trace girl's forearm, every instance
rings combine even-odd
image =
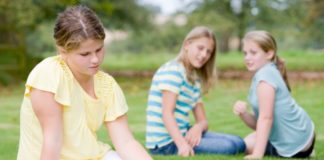
[[[240,116],[240,117],[245,124],[250,128],[254,130],[256,130],[256,122],[257,124],[255,117],[255,116],[250,113],[247,112],[241,115]]]
[[[267,145],[270,132],[273,121],[271,118],[263,118],[261,116],[258,120],[257,124],[256,137],[256,142],[255,146],[253,150],[253,154],[256,155],[263,156],[265,151],[266,145]]]
[[[130,139],[132,140],[126,141],[123,145],[121,149],[117,151],[117,152],[123,160],[141,159],[149,160],[153,159],[150,156],[140,144],[139,142],[134,139]]]
[[[185,139],[182,135],[179,129],[174,116],[173,113],[169,113],[165,112],[164,114],[163,112],[163,121],[165,125],[165,126],[172,138],[178,147],[179,146],[183,144],[183,143],[187,143]]]
[[[199,126],[199,129],[200,127],[202,131],[207,131],[208,129],[208,124],[207,120],[203,120],[198,122],[195,123],[195,125]]]
[[[59,160],[60,158],[60,154],[62,142],[62,139],[60,135],[59,135],[54,138],[55,139],[44,138],[43,143],[41,154],[41,160]],[[52,135],[53,137],[55,136],[53,135]]]
[[[50,148],[43,148],[41,153],[41,157],[40,160],[59,160],[60,158],[60,152],[56,150],[54,150]]]

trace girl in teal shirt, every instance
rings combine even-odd
[[[247,104],[242,101],[237,101],[233,108],[234,113],[240,117],[246,125],[255,131],[245,138],[245,142],[247,147],[247,155],[244,159],[258,159],[266,155],[285,157],[296,157],[305,158],[310,156],[313,150],[315,139],[314,124],[309,116],[304,109],[300,107],[292,97],[290,93],[290,88],[287,79],[284,63],[278,56],[276,52],[277,48],[275,40],[268,32],[262,31],[253,31],[246,34],[243,40],[244,61],[248,70],[254,72],[254,75],[248,97],[249,103],[251,104],[254,114],[247,113]]]

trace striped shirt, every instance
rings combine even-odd
[[[187,80],[184,66],[179,62],[175,60],[171,60],[159,68],[155,74],[153,78],[149,93],[147,108],[146,142],[146,147],[150,149],[157,147],[161,147],[167,145],[173,141],[164,124],[162,118],[162,91],[170,91],[177,94],[177,98],[174,113],[175,119],[180,131],[184,136],[190,126],[189,121],[189,112],[196,106],[197,102],[201,102],[201,82],[197,79],[194,85]]]

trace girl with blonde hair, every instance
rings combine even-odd
[[[213,83],[215,74],[216,40],[214,35],[210,29],[201,26],[195,28],[190,31],[184,40],[178,57],[164,64],[158,69],[153,78],[149,93],[147,111],[146,146],[152,154],[157,154],[166,155],[177,154],[181,156],[192,156],[195,154],[236,154],[245,151],[245,145],[243,141],[240,137],[232,135],[212,132],[207,131],[208,125],[202,100],[202,95],[210,89]],[[192,110],[196,123],[190,126],[189,119],[189,114]]]
[[[250,89],[248,99],[252,107],[254,114],[247,112],[247,104],[243,101],[237,101],[233,108],[234,113],[240,117],[247,126],[255,131],[247,136],[245,140],[247,147],[247,154],[246,159],[260,159],[265,155],[285,157],[304,158],[309,157],[314,148],[315,139],[314,124],[309,116],[304,109],[300,107],[290,94],[290,87],[288,83],[284,62],[277,56],[277,46],[274,38],[267,31],[252,31],[247,33],[243,39],[243,47],[244,59],[246,66],[249,71],[254,72],[254,75]]]

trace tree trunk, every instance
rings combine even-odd
[[[224,54],[228,53],[229,51],[229,40],[231,35],[230,32],[224,32],[221,34],[221,38],[219,44],[219,51]]]

